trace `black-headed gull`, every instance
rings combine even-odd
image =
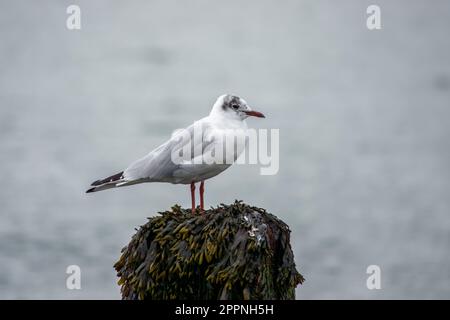
[[[91,184],[92,188],[86,191],[88,193],[146,182],[167,182],[175,184],[190,184],[192,207],[192,211],[195,212],[195,183],[200,182],[200,209],[204,210],[204,181],[217,175],[229,167],[244,150],[247,139],[239,140],[239,135],[244,135],[247,129],[246,118],[252,116],[261,118],[265,117],[262,113],[252,110],[242,98],[227,94],[219,97],[213,106],[209,116],[197,121],[186,129],[176,131],[169,140],[149,153],[144,157],[134,162],[123,171],[103,179],[97,180]],[[225,153],[223,161],[215,162],[207,162],[202,158],[208,150],[223,151],[225,138],[231,130],[238,139],[233,138],[232,155]],[[183,159],[173,158],[181,154],[185,155]],[[196,139],[196,135],[200,135],[200,139]],[[188,139],[184,139],[187,135]],[[240,143],[237,141],[245,141]]]

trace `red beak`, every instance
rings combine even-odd
[[[260,118],[265,118],[264,114],[260,113],[262,112],[252,111],[244,111],[248,116],[252,116]]]

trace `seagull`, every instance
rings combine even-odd
[[[195,122],[185,129],[175,131],[170,139],[143,157],[132,163],[125,170],[105,178],[94,181],[85,193],[90,193],[120,187],[149,182],[166,182],[174,184],[185,184],[190,185],[192,211],[194,214],[196,209],[195,194],[195,184],[200,182],[199,192],[200,196],[200,210],[204,211],[204,181],[213,177],[227,169],[239,156],[245,148],[248,139],[238,140],[245,134],[248,128],[245,120],[249,117],[266,118],[261,112],[252,110],[244,99],[234,95],[225,94],[218,97],[209,115]],[[232,140],[234,144],[232,154],[227,153],[223,158],[224,161],[219,161],[212,163],[206,163],[202,160],[208,150],[223,150],[225,137],[229,136],[231,129],[238,136],[236,140]],[[184,158],[180,161],[174,161],[174,156],[183,153]],[[200,139],[195,138],[200,134]],[[197,154],[194,150],[200,150]],[[245,141],[240,143],[235,141]]]

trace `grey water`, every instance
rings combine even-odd
[[[206,204],[210,207],[240,199],[252,205],[263,207],[288,223],[297,266],[307,281],[297,288],[297,299],[386,299],[450,299],[450,1],[375,1],[381,7],[381,30],[368,30],[366,9],[373,1],[183,1],[76,1],[81,9],[81,30],[66,29],[68,1],[17,1],[0,2],[0,299],[120,299],[120,293],[113,265],[134,232],[149,217],[178,203],[188,208],[190,201],[188,187],[168,184],[148,184],[85,195],[89,183],[119,171],[167,139],[173,131],[207,115],[217,95],[235,92],[268,117],[248,120],[250,127],[280,129],[280,171],[274,176],[259,175],[259,165],[235,166],[206,182]],[[66,289],[66,267],[75,264],[81,267],[81,290]],[[369,290],[366,285],[368,265],[379,265],[381,272],[381,290]]]

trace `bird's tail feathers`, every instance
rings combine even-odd
[[[127,181],[125,181],[123,175],[123,171],[108,177],[104,179],[97,180],[95,181],[91,184],[92,188],[89,189],[85,192],[88,193],[95,192],[109,189],[117,187],[124,185]]]
[[[116,183],[107,183],[109,184],[104,184],[99,186],[93,187],[87,190],[86,193],[89,193],[101,191],[109,189],[114,188],[116,187]]]

